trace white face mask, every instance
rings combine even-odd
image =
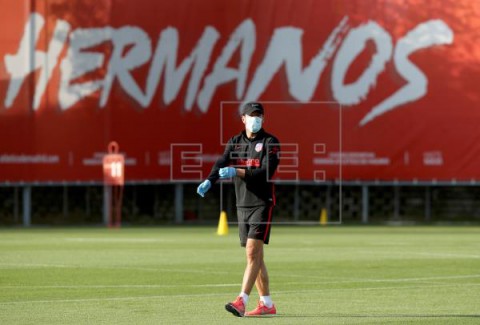
[[[245,122],[246,128],[247,130],[253,133],[257,133],[262,127],[263,118],[257,116],[253,116],[245,115],[246,123]]]

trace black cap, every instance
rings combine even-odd
[[[249,115],[254,112],[257,111],[261,113],[263,116],[264,112],[264,109],[261,103],[255,102],[247,102],[242,108],[242,115]]]

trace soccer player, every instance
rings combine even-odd
[[[264,260],[264,244],[268,244],[271,230],[272,213],[275,202],[274,184],[270,181],[278,166],[280,145],[276,137],[266,132],[262,127],[264,120],[264,108],[260,103],[250,102],[242,107],[242,120],[246,129],[228,141],[224,154],[215,163],[208,178],[198,186],[197,193],[202,197],[218,179],[224,179],[233,178],[235,189],[240,242],[241,246],[246,248],[246,254],[247,264],[245,270],[240,294],[235,300],[225,305],[226,310],[239,317],[248,316],[276,315],[276,309],[270,297],[268,272]],[[260,296],[257,307],[253,311],[245,312],[251,291],[254,283]]]

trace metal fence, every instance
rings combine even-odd
[[[276,186],[277,198],[277,206],[275,210],[275,220],[280,223],[315,224],[319,222],[320,215],[323,209],[327,212],[328,222],[333,224],[396,223],[480,222],[480,187],[476,184],[469,185],[435,184],[387,184],[373,183],[339,184],[329,183],[320,185],[316,184],[280,184]],[[0,212],[0,225],[100,225],[106,223],[104,195],[103,185],[97,184],[66,184],[38,185],[27,184],[19,186],[0,186],[0,199],[3,203]],[[159,184],[126,184],[121,216],[125,225],[198,224],[211,224],[217,222],[220,210],[226,210],[230,221],[235,222],[235,197],[232,183],[216,186],[202,199],[196,193],[197,184],[174,184],[163,183]]]

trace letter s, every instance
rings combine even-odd
[[[452,30],[441,20],[431,20],[420,24],[399,40],[396,46],[394,54],[394,62],[397,71],[408,83],[394,94],[376,106],[361,120],[360,125],[362,126],[398,106],[417,100],[425,95],[427,91],[428,80],[423,72],[407,58],[413,53],[422,49],[437,45],[452,44],[454,36]]]

